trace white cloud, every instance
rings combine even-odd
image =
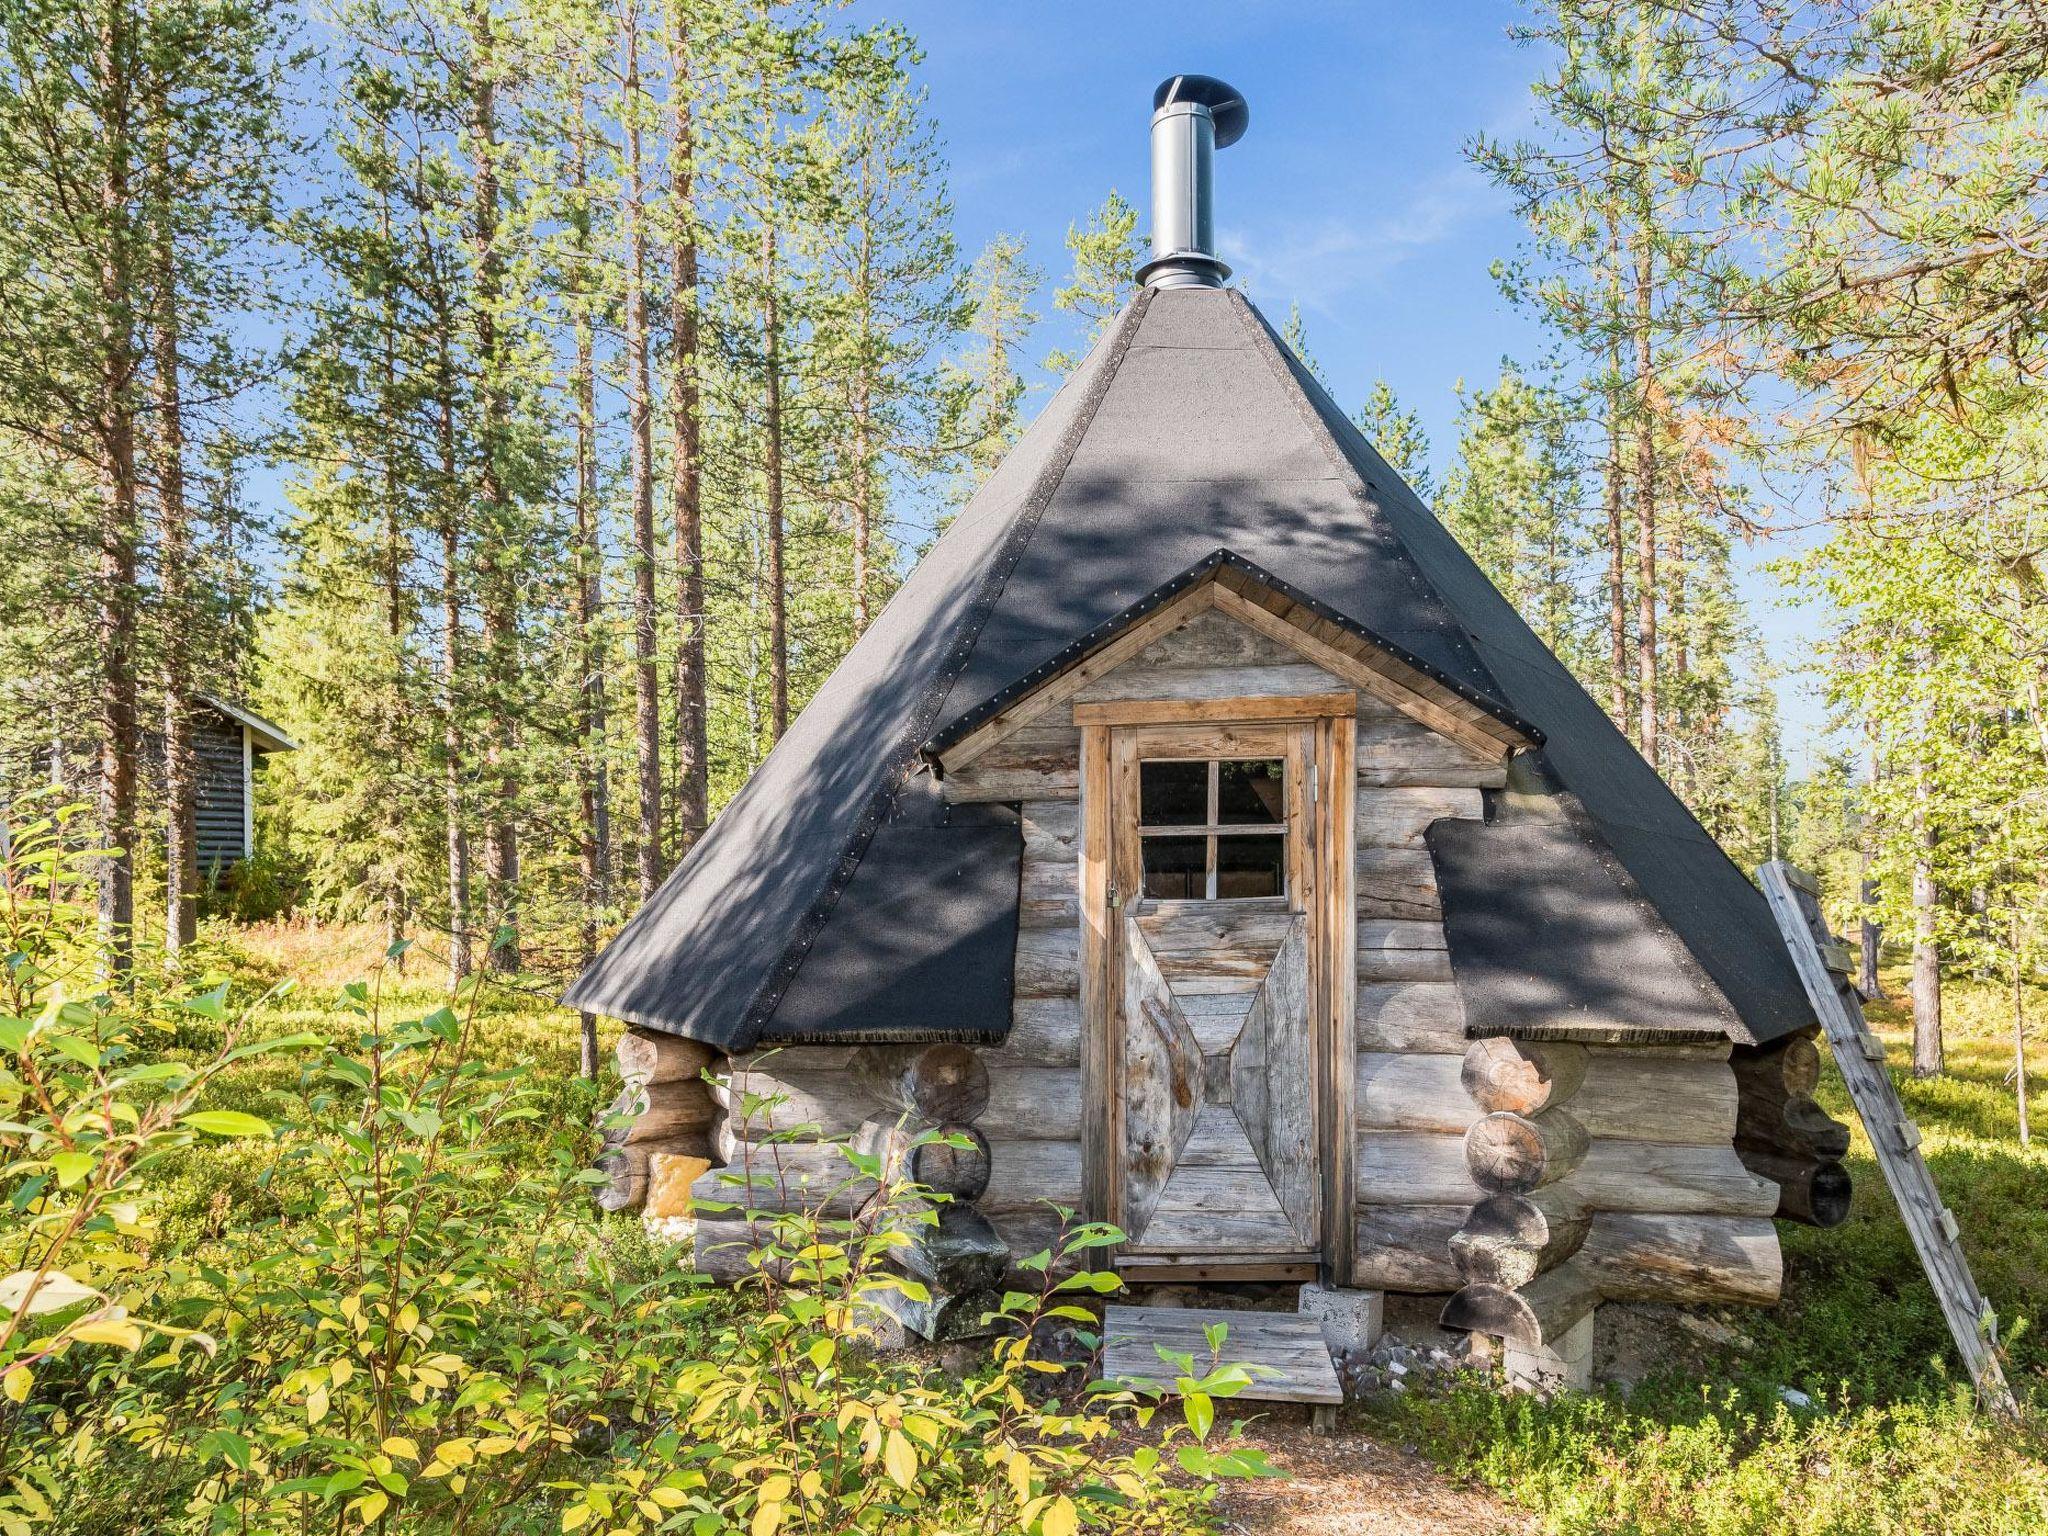
[[[1357,289],[1376,285],[1404,263],[1460,235],[1466,227],[1502,206],[1500,195],[1472,168],[1460,165],[1419,184],[1396,207],[1368,220],[1351,220],[1332,213],[1318,219],[1254,228],[1234,226],[1219,231],[1220,254],[1255,295],[1275,301],[1298,302],[1305,311],[1334,311],[1340,298]]]

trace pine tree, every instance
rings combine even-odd
[[[1428,463],[1430,446],[1419,416],[1413,411],[1403,407],[1386,380],[1377,378],[1354,419],[1363,435],[1426,504],[1435,497],[1435,485]]]
[[[1029,262],[1022,237],[1002,233],[991,240],[968,269],[967,296],[971,317],[963,350],[946,364],[946,376],[954,391],[954,407],[947,438],[957,446],[964,463],[956,496],[961,502],[990,475],[1021,433],[1021,408],[1026,388],[1017,359],[1038,318],[1032,301],[1044,278]]]
[[[1076,349],[1057,349],[1045,360],[1048,371],[1061,375],[1073,372],[1136,291],[1136,271],[1139,264],[1136,233],[1137,210],[1113,190],[1083,224],[1070,224],[1064,243],[1072,261],[1069,281],[1053,293],[1054,308],[1077,316],[1085,326],[1084,339]]]

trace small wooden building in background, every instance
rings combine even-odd
[[[1846,1209],[1845,1132],[1813,1104],[1816,1023],[1762,896],[1241,294],[1221,287],[1214,258],[1184,251],[1153,262],[1148,283],[929,554],[685,862],[569,991],[575,1007],[625,1020],[633,1127],[613,1137],[611,1204],[638,1203],[653,1152],[740,1163],[770,1127],[741,1113],[743,1090],[784,1095],[778,1121],[889,1149],[899,1121],[956,1127],[976,1150],[916,1170],[974,1206],[1013,1255],[1047,1243],[1056,1202],[1125,1230],[1110,1261],[1132,1282],[1292,1281],[1444,1295],[1445,1322],[1552,1349],[1605,1298],[1770,1303],[1781,1286],[1776,1215],[1828,1224]],[[693,1081],[707,1062],[734,1084],[714,1092]]]
[[[249,710],[212,694],[194,696],[193,745],[197,768],[196,800],[197,860],[202,878],[215,878],[255,852],[254,814],[256,774],[263,759],[272,753],[296,750],[298,744],[271,722]]]

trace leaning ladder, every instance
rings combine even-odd
[[[1810,1001],[1824,1028],[1836,1061],[1956,1343],[1974,1379],[1981,1403],[2007,1416],[2018,1411],[1996,1356],[1996,1316],[1976,1285],[1959,1241],[1956,1219],[1944,1205],[1920,1149],[1921,1131],[1908,1119],[1885,1065],[1884,1043],[1867,1027],[1861,996],[1849,979],[1849,953],[1829,930],[1818,903],[1819,888],[1811,876],[1786,861],[1772,861],[1759,870],[1762,885]]]

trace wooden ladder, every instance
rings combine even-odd
[[[1975,1381],[1980,1402],[2006,1416],[2018,1411],[1996,1356],[1996,1316],[1976,1285],[1959,1241],[1956,1219],[1944,1205],[1920,1149],[1920,1130],[1908,1119],[1885,1065],[1884,1043],[1868,1029],[1861,996],[1849,979],[1849,951],[1829,930],[1819,906],[1819,888],[1812,877],[1788,862],[1772,861],[1759,870],[1762,886],[1814,1011],[1818,1015],[1842,1075],[1956,1343]]]

